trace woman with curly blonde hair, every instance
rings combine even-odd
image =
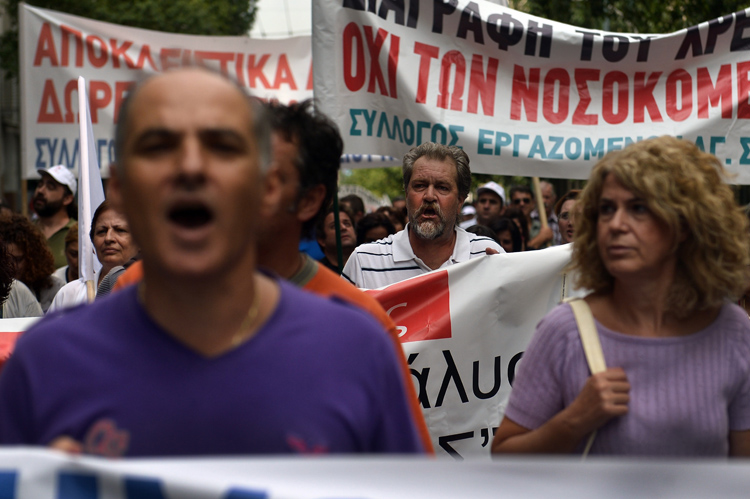
[[[504,418],[493,441],[493,452],[568,453],[582,449],[586,435],[598,430],[590,453],[653,456],[750,456],[750,322],[743,310],[731,302],[743,292],[749,260],[746,216],[736,204],[720,161],[690,143],[667,136],[636,143],[604,157],[594,168],[576,206],[572,267],[579,274],[578,285],[592,291],[585,299],[592,312],[608,369],[590,376],[573,313],[568,303],[558,306],[541,321],[519,369]]]

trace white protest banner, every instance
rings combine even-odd
[[[187,64],[202,64],[228,74],[256,96],[283,102],[299,101],[312,97],[312,69],[310,36],[276,39],[253,39],[246,37],[222,37],[173,34],[127,27],[88,19],[22,4],[20,8],[20,83],[21,93],[23,178],[37,178],[36,169],[62,164],[77,172],[79,149],[77,126],[77,78],[82,75],[88,82],[90,111],[96,139],[95,149],[105,178],[114,159],[114,126],[117,120],[117,111],[131,84],[146,75]]]
[[[640,459],[591,459],[582,463],[579,457],[504,457],[493,462],[466,462],[461,464],[424,458],[388,456],[326,457],[265,457],[138,459],[113,460],[83,456],[68,456],[60,452],[26,448],[0,450],[0,497],[10,499],[365,499],[418,499],[453,498],[494,499],[498,497],[599,499],[603,498],[657,497],[665,499],[708,498],[746,498],[750,465],[747,461]]]
[[[341,128],[347,152],[385,154],[400,157],[411,147],[428,140],[461,147],[470,155],[472,172],[563,178],[587,178],[591,167],[608,151],[620,149],[634,141],[666,134],[682,137],[717,155],[738,177],[733,181],[750,184],[750,18],[745,10],[668,35],[619,34],[574,27],[540,18],[481,0],[454,0],[450,2],[423,0],[392,2],[384,0],[320,0],[313,3],[314,90],[322,108]]]
[[[571,290],[569,276],[563,274],[563,268],[570,262],[570,245],[536,251],[495,255],[479,258],[394,284],[372,293],[398,326],[403,346],[436,453],[443,457],[489,456],[492,438],[504,411],[519,361],[541,318],[565,297],[581,294]]]
[[[370,291],[396,323],[436,454],[443,458],[489,457],[492,436],[502,417],[519,362],[539,320],[565,297],[581,295],[581,291],[571,289],[571,277],[562,272],[570,260],[570,245],[535,251],[495,255],[479,258],[407,280],[376,291]]]
[[[565,297],[582,294],[571,289],[571,277],[561,272],[570,260],[570,245],[536,251],[495,255],[476,259],[404,281],[376,291],[371,291],[398,326],[402,343],[436,453],[440,457],[489,457],[492,436],[502,417],[518,364],[539,320]],[[6,337],[11,351],[16,335]],[[4,337],[0,333],[0,346]]]

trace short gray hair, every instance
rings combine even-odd
[[[413,148],[404,156],[402,169],[404,190],[407,190],[412,175],[415,162],[421,157],[442,161],[450,158],[454,163],[456,167],[456,172],[457,186],[460,199],[464,199],[469,195],[471,184],[471,173],[469,165],[470,161],[469,157],[461,148],[454,146],[447,146],[432,142],[426,142]]]
[[[554,185],[549,182],[545,181],[541,181],[540,184],[540,190],[545,188],[546,187],[550,187],[552,195],[555,196],[556,196],[556,192],[554,186]]]
[[[271,131],[269,113],[257,98],[247,94],[246,90],[233,79],[218,71],[201,66],[186,66],[176,69],[198,68],[215,75],[228,82],[246,97],[252,118],[252,131],[255,138],[258,150],[260,169],[264,174],[271,165]],[[157,73],[141,79],[134,83],[123,100],[119,110],[118,121],[115,127],[115,165],[121,173],[123,169],[121,158],[123,154],[124,148],[132,113],[132,105],[138,92],[152,79],[165,73]]]

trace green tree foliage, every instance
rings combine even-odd
[[[354,170],[342,169],[340,180],[341,185],[359,185],[380,196],[384,194],[393,199],[398,196],[404,196],[401,167],[356,169]],[[507,193],[511,185],[520,184],[530,185],[530,180],[525,177],[482,174],[472,174],[472,180],[471,193],[475,194],[478,187],[490,181],[494,181],[505,187]]]
[[[581,27],[619,32],[644,33],[669,33],[744,9],[747,5],[747,1],[725,0],[557,0],[553,2],[545,0],[518,0],[509,2],[513,8],[549,19]]]
[[[119,0],[27,0],[27,4],[106,22],[153,30],[176,33],[202,35],[246,35],[254,21],[256,0],[132,0],[127,2]],[[18,75],[18,42],[19,0],[2,0],[2,7],[7,14],[11,25],[10,29],[0,39],[0,65],[10,77]]]
[[[340,176],[340,184],[345,185],[358,185],[367,189],[379,196],[387,195],[392,199],[395,197],[404,195],[402,180],[401,167],[387,167],[389,168],[347,169],[342,169]]]

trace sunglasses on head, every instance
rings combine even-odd
[[[517,204],[515,205],[522,204],[530,204],[531,202],[531,198],[517,198],[513,200],[513,204]]]

